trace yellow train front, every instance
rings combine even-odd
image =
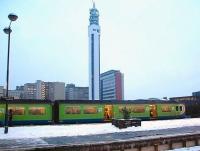
[[[126,107],[130,112],[130,118],[139,118],[143,120],[151,120],[170,119],[185,118],[185,105],[178,103],[174,101],[154,101],[150,100],[120,101],[112,101],[76,100],[59,100],[54,102],[41,100],[15,100],[8,102],[8,110],[12,110],[12,122],[11,120],[12,125],[30,125],[28,124],[35,125],[45,124],[74,123],[89,123],[110,122],[114,118],[118,119],[123,118],[122,108]],[[0,126],[4,126],[5,116],[5,101],[0,100]]]

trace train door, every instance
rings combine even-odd
[[[157,119],[157,105],[153,104],[151,104],[150,106],[149,104],[150,110],[149,109],[150,112],[150,119]]]
[[[104,108],[104,121],[111,121],[112,120],[113,112],[113,106],[111,105],[105,105]]]

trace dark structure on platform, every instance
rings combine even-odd
[[[112,125],[114,125],[120,129],[134,126],[137,127],[137,126],[141,126],[141,119],[133,118],[135,119],[113,119],[112,121]]]
[[[131,110],[125,107],[124,107],[120,110],[122,110],[123,118],[124,119],[112,119],[112,125],[114,125],[119,128],[122,129],[120,128],[125,128],[134,126],[138,127],[136,126],[141,126],[141,119],[133,118],[130,117]]]

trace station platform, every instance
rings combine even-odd
[[[71,150],[77,150],[81,151],[86,149],[87,148],[84,148],[89,146],[91,151],[92,151],[97,148],[91,146],[97,146],[101,147],[104,146],[102,150],[106,151],[108,150],[113,150],[107,145],[111,145],[116,144],[118,147],[117,143],[122,142],[126,144],[125,142],[142,141],[153,140],[162,138],[166,137],[185,136],[190,135],[190,136],[199,134],[199,138],[200,136],[200,126],[189,126],[191,127],[173,128],[169,129],[151,130],[147,131],[127,132],[112,133],[104,134],[93,135],[75,136],[69,136],[55,137],[37,138],[15,139],[8,139],[0,140],[0,151],[11,151],[38,150],[48,150],[48,151],[52,150],[57,150],[62,151],[62,149],[66,151]],[[198,145],[199,142],[195,142],[197,143],[192,146]],[[154,150],[158,150],[160,149],[156,149],[154,146]],[[107,146],[107,150],[105,148],[106,144]],[[125,151],[127,150],[125,149],[120,149]],[[183,145],[184,147],[184,142]]]

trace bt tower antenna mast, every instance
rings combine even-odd
[[[100,98],[100,35],[99,16],[99,11],[96,9],[94,1],[92,0],[93,4],[93,6],[90,10],[89,24],[88,29],[89,47],[89,100],[99,100]]]

